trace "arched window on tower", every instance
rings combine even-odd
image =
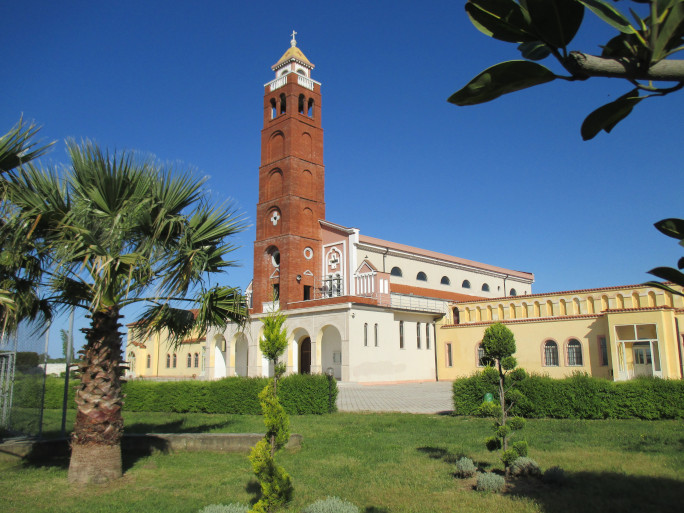
[[[286,112],[286,96],[284,93],[280,95],[280,114],[285,114]]]
[[[304,114],[305,112],[305,96],[301,93],[298,98],[298,113],[300,114]]]
[[[271,111],[271,119],[273,119],[277,117],[277,110],[275,97],[270,99]]]
[[[314,102],[313,98],[309,98],[307,108],[307,116],[313,118],[314,116]]]

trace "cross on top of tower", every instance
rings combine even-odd
[[[292,39],[291,40],[291,47],[295,47],[297,42],[296,41],[295,36],[297,33],[294,29],[291,35]]]

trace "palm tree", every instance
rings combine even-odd
[[[121,382],[122,358],[121,309],[134,303],[146,302],[146,307],[134,324],[142,336],[167,329],[172,341],[179,342],[193,333],[203,333],[210,327],[224,327],[227,321],[243,322],[247,314],[244,298],[238,289],[219,286],[209,287],[209,276],[236,264],[224,258],[235,248],[224,239],[244,229],[243,217],[229,206],[211,207],[203,198],[201,188],[204,181],[193,179],[189,173],[175,174],[152,160],[124,152],[110,155],[88,141],[78,145],[70,140],[67,145],[71,162],[61,179],[55,171],[26,166],[8,180],[8,198],[17,210],[0,235],[9,247],[21,247],[21,240],[34,240],[33,256],[42,263],[41,286],[49,291],[48,304],[57,310],[78,306],[87,310],[91,325],[84,330],[86,342],[79,367],[81,383],[76,393],[77,415],[71,442],[72,452],[68,479],[73,482],[104,482],[122,476],[120,442],[123,432]],[[180,306],[182,301],[191,301],[199,307],[194,315]]]
[[[3,336],[8,332],[13,332],[16,328],[18,318],[25,318],[34,319],[42,313],[43,320],[47,320],[45,306],[41,305],[37,292],[32,285],[35,281],[30,274],[34,271],[31,260],[25,260],[23,256],[24,252],[17,252],[18,258],[13,262],[7,261],[7,256],[3,255],[4,262],[0,270],[0,327]],[[0,190],[0,194],[4,199],[5,178],[16,168],[46,153],[54,141],[44,145],[38,143],[35,139],[40,128],[34,123],[26,124],[22,119],[4,135],[0,136]],[[4,201],[0,207],[0,223],[6,217],[8,206]]]

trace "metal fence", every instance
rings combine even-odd
[[[15,335],[0,337],[0,428],[4,433],[27,435],[39,435],[41,431],[43,397],[44,391],[45,369],[46,335],[35,331],[35,326],[21,326]]]

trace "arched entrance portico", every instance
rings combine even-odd
[[[300,340],[299,347],[299,368],[298,370],[300,374],[311,374],[311,340],[308,336]]]
[[[235,376],[248,376],[248,357],[249,351],[247,337],[242,333],[237,336],[235,343]]]
[[[227,367],[225,357],[225,352],[226,342],[224,337],[219,335],[214,340],[214,370],[213,379],[219,379],[223,378],[227,376]]]
[[[338,380],[342,380],[342,338],[338,329],[335,326],[329,325],[323,328],[320,333],[321,345],[321,371],[324,373],[330,373]]]

